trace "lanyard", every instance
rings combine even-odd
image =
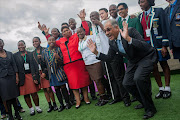
[[[21,55],[23,58],[26,64],[26,52],[24,57],[21,53]]]
[[[98,27],[97,25],[95,28],[96,36],[97,36],[99,32]]]
[[[83,45],[85,41],[86,40],[82,40],[80,45],[80,49],[82,52],[83,48]]]
[[[49,51],[49,56],[51,60],[52,62],[53,60],[53,52],[51,53],[50,49]],[[53,49],[53,51],[54,51],[54,50]]]
[[[146,18],[147,17],[145,13],[145,19],[147,27],[148,28],[149,28],[148,24],[149,26],[149,20],[150,16],[148,16],[148,20],[147,22]]]

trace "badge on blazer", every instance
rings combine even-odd
[[[180,20],[180,13],[176,13],[176,20]]]
[[[157,21],[153,21],[153,28],[158,28],[159,26]]]

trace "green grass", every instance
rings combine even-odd
[[[29,109],[26,104],[22,95],[21,97],[20,95],[19,99],[22,105],[26,111],[25,113],[21,113],[22,118],[25,120],[138,120],[142,119],[143,113],[144,115],[144,109],[136,110],[134,108],[135,105],[139,104],[138,102],[134,102],[130,107],[125,107],[122,101],[116,104],[111,105],[107,105],[100,107],[98,107],[94,105],[97,101],[90,101],[93,102],[89,105],[84,104],[86,103],[82,103],[82,105],[79,109],[75,109],[75,106],[68,110],[65,110],[61,112],[53,111],[51,113],[47,113],[48,105],[43,92],[42,90],[38,92],[38,93],[40,100],[40,106],[43,111],[43,113],[39,114],[38,115],[36,111],[36,115],[32,116],[29,115]],[[180,72],[178,69],[177,71],[173,71],[171,77],[171,85],[172,97],[168,99],[154,99],[155,93],[156,95],[158,91],[158,87],[153,77],[151,78],[152,82],[152,93],[153,93],[152,97],[158,112],[157,113],[153,118],[150,119],[155,120],[180,120]],[[163,83],[164,85],[164,76],[162,76]],[[56,99],[57,103],[59,107],[59,104],[57,98]]]

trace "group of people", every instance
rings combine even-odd
[[[94,82],[96,85],[98,90],[98,94],[100,97],[95,105],[98,106],[103,106],[109,102],[110,105],[122,101],[126,107],[130,106],[132,102],[137,100],[141,103],[134,107],[136,109],[144,108],[145,112],[142,119],[147,119],[153,117],[157,111],[152,99],[150,73],[152,72],[159,87],[159,91],[155,98],[157,99],[162,98],[166,99],[171,97],[170,80],[170,69],[167,61],[170,57],[167,47],[169,46],[174,57],[174,59],[180,59],[180,35],[178,34],[180,31],[180,0],[165,0],[170,3],[164,10],[161,8],[154,8],[155,0],[137,0],[138,3],[142,10],[142,12],[138,16],[132,15],[128,15],[128,7],[126,3],[113,4],[109,6],[109,10],[102,8],[97,11],[90,12],[90,18],[91,22],[85,20],[86,14],[84,8],[78,15],[82,22],[80,27],[76,27],[76,22],[74,18],[70,18],[69,21],[61,24],[61,33],[58,28],[53,28],[50,35],[49,30],[44,23],[42,26],[38,21],[38,27],[46,37],[48,43],[47,48],[41,47],[41,41],[39,37],[35,37],[31,40],[35,49],[32,53],[26,50],[26,43],[22,40],[18,41],[17,45],[19,51],[14,54],[3,49],[4,45],[4,41],[0,39],[0,107],[5,113],[1,115],[5,118],[4,114],[8,114],[9,120],[17,119],[22,120],[22,118],[19,113],[23,109],[19,106],[18,95],[24,95],[24,99],[30,110],[30,115],[35,115],[35,110],[36,108],[37,113],[43,113],[39,105],[39,97],[37,93],[40,89],[43,89],[49,107],[47,112],[51,112],[52,110],[61,112],[65,109],[70,109],[74,104],[76,109],[79,109],[83,100],[87,105],[91,104],[88,94],[88,86],[90,89],[91,96],[93,100],[97,99],[95,92]],[[163,70],[165,77],[165,87],[163,86],[157,63],[159,62]],[[54,85],[56,95],[60,104],[60,107],[57,106],[52,89]],[[15,111],[15,115],[13,117],[11,105],[13,105]],[[31,101],[31,96],[35,105],[35,109],[34,108]],[[109,101],[112,97],[113,101]],[[129,98],[132,94],[132,99]]]

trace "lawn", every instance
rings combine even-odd
[[[38,114],[36,111],[36,115],[32,116],[29,115],[29,109],[26,104],[22,95],[21,97],[20,95],[19,99],[22,105],[26,111],[25,113],[21,113],[22,118],[25,120],[138,120],[142,119],[143,113],[144,115],[144,109],[136,110],[134,108],[135,105],[139,104],[138,102],[134,102],[130,107],[125,107],[123,103],[124,102],[121,102],[111,105],[108,104],[104,106],[100,107],[95,106],[96,100],[95,101],[91,100],[92,103],[89,105],[84,104],[86,103],[82,103],[82,105],[79,109],[75,109],[75,106],[72,106],[72,108],[68,110],[65,110],[61,112],[55,111],[50,112],[52,113],[47,113],[48,105],[43,92],[42,90],[38,92],[38,93],[40,100],[40,107],[42,108],[43,112],[44,113]],[[172,97],[168,99],[154,99],[155,93],[156,95],[158,91],[158,87],[154,79],[154,77],[151,77],[152,83],[152,93],[153,93],[152,97],[158,112],[157,113],[151,120],[180,120],[180,72],[178,69],[177,71],[173,71],[171,77],[171,85]],[[163,84],[164,82],[164,76],[162,76]],[[57,103],[59,107],[59,104],[57,98],[56,99]]]

